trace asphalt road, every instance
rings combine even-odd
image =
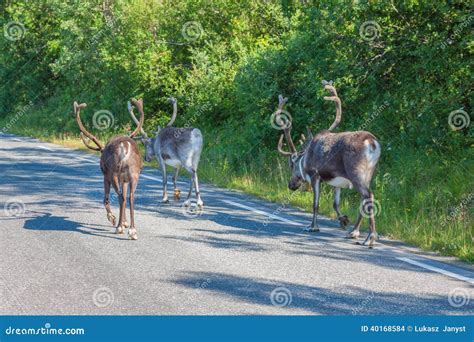
[[[201,186],[206,209],[198,216],[188,215],[181,205],[184,201],[161,204],[161,177],[156,169],[144,168],[136,194],[136,218],[139,240],[129,241],[126,235],[115,235],[113,227],[108,223],[103,205],[102,177],[96,156],[32,139],[0,133],[0,220],[2,228],[0,239],[0,314],[151,314],[155,315],[208,314],[319,314],[327,315],[382,314],[474,314],[474,269],[470,266],[407,247],[399,242],[383,239],[371,250],[344,238],[345,232],[334,222],[323,217],[319,220],[321,233],[305,233],[302,228],[311,220],[309,214],[290,208],[281,209],[279,204],[265,202],[239,192],[224,190],[205,183]],[[188,179],[183,178],[179,184],[184,193],[188,186]],[[117,214],[117,197],[112,197],[113,210]]]

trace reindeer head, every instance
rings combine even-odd
[[[278,152],[283,156],[288,157],[290,170],[292,174],[288,184],[288,188],[293,191],[299,189],[306,180],[303,175],[302,168],[302,159],[313,136],[308,128],[308,140],[302,133],[300,142],[303,148],[298,152],[293,142],[291,135],[292,124],[285,126],[279,140],[277,148]],[[280,120],[279,115],[281,114],[284,104],[289,100],[281,95],[279,95],[279,105],[276,114],[276,120]],[[290,151],[283,151],[283,139],[286,138],[286,141]]]

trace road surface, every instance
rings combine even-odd
[[[91,314],[199,315],[232,314],[321,314],[325,315],[378,314],[474,314],[474,272],[471,266],[423,252],[397,242],[382,239],[372,251],[344,238],[345,233],[335,222],[323,217],[319,219],[321,233],[305,233],[302,228],[310,221],[310,215],[293,208],[286,208],[237,192],[201,184],[205,210],[199,215],[189,214],[182,207],[183,200],[161,205],[161,177],[157,170],[148,168],[143,169],[136,195],[136,218],[139,240],[129,241],[126,234],[117,236],[107,220],[103,203],[103,186],[97,156],[28,138],[0,133],[0,221],[3,225],[0,240],[0,314],[58,315]],[[179,184],[184,194],[189,184],[184,177]],[[117,216],[117,197],[112,196],[113,209]]]

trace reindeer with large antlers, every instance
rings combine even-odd
[[[177,187],[177,177],[182,166],[192,175],[190,187],[186,201],[183,204],[190,207],[191,203],[190,199],[194,185],[197,199],[196,205],[201,209],[204,205],[200,195],[197,171],[203,146],[203,138],[200,129],[190,127],[184,128],[178,128],[172,127],[177,115],[177,100],[172,97],[168,99],[173,104],[173,113],[170,121],[162,130],[159,126],[154,138],[149,138],[142,126],[140,129],[142,135],[141,140],[145,147],[145,161],[150,162],[155,156],[161,166],[163,177],[163,194],[162,203],[168,203],[167,184],[167,176],[166,165],[172,166],[175,170],[173,178],[174,192],[174,200],[180,200],[180,191]],[[133,112],[133,107],[129,102],[129,113],[135,123],[138,122]]]
[[[334,133],[330,132],[340,123],[342,113],[341,102],[334,87],[331,82],[323,81],[324,88],[330,92],[330,96],[325,96],[324,100],[335,102],[336,108],[336,119],[328,130],[324,130],[307,140],[302,150],[298,153],[291,136],[291,124],[285,126],[284,131],[279,140],[278,151],[289,159],[292,175],[288,185],[289,189],[293,191],[299,189],[304,182],[310,183],[313,191],[313,218],[311,224],[306,231],[319,231],[317,221],[320,192],[320,183],[323,181],[336,188],[334,206],[339,217],[342,216],[338,209],[341,188],[355,188],[361,195],[362,199],[357,220],[348,237],[353,238],[358,238],[360,234],[359,230],[364,216],[369,216],[369,233],[363,244],[372,247],[377,237],[374,214],[374,197],[369,187],[381,152],[380,144],[371,133],[364,131]],[[277,118],[288,99],[280,95]],[[283,151],[282,145],[284,136],[291,151]]]
[[[134,215],[134,196],[138,182],[142,167],[142,163],[139,150],[137,145],[133,138],[140,130],[144,120],[143,104],[141,99],[139,100],[132,100],[139,109],[141,115],[135,131],[129,136],[117,136],[110,139],[104,147],[96,137],[86,130],[82,123],[80,116],[80,110],[86,107],[86,103],[80,104],[74,101],[74,110],[80,131],[81,138],[86,147],[93,150],[101,152],[100,165],[101,170],[104,176],[104,204],[107,214],[107,218],[115,227],[116,223],[116,218],[113,214],[110,207],[110,187],[113,186],[118,196],[120,205],[120,210],[118,223],[116,229],[116,234],[122,234],[125,228],[129,228],[128,234],[130,239],[135,240],[138,238],[135,226]],[[129,199],[130,207],[130,226],[126,220],[126,200],[129,184],[130,186],[130,195]],[[91,145],[90,140],[96,145]]]

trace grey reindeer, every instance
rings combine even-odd
[[[162,203],[169,203],[167,191],[167,178],[166,165],[172,166],[175,170],[173,178],[174,194],[174,199],[179,201],[181,191],[177,187],[177,180],[179,172],[182,167],[190,173],[192,178],[187,198],[183,205],[190,206],[191,202],[190,198],[194,186],[197,200],[196,205],[202,209],[204,205],[200,192],[197,171],[203,146],[203,136],[199,129],[190,127],[182,128],[172,127],[177,115],[177,100],[173,97],[167,99],[173,104],[173,112],[172,117],[168,124],[163,128],[158,127],[154,138],[149,138],[141,126],[141,140],[145,147],[145,155],[144,160],[149,163],[155,156],[161,167],[163,175],[163,194]],[[133,112],[133,106],[129,101],[128,108],[130,115],[135,123],[139,122]]]
[[[297,152],[291,136],[291,124],[285,126],[278,143],[278,151],[284,156],[288,157],[292,174],[288,186],[290,190],[294,191],[300,188],[303,183],[310,183],[313,191],[313,217],[310,226],[305,229],[312,232],[318,231],[317,219],[320,193],[320,183],[323,181],[336,188],[335,202],[338,207],[341,188],[354,188],[361,194],[361,203],[358,217],[353,228],[347,236],[354,239],[359,237],[360,233],[359,229],[364,216],[369,216],[369,233],[363,244],[372,248],[377,237],[374,214],[374,196],[370,189],[370,184],[381,153],[381,147],[374,135],[366,131],[362,131],[335,133],[330,132],[340,123],[342,112],[341,101],[337,94],[335,87],[329,82],[323,81],[324,88],[330,92],[330,96],[325,96],[324,100],[336,102],[336,119],[330,129],[321,131],[314,136],[310,136],[301,151]],[[277,119],[288,99],[280,95]],[[282,147],[284,136],[291,151],[284,151]],[[342,216],[337,208],[338,215]]]

